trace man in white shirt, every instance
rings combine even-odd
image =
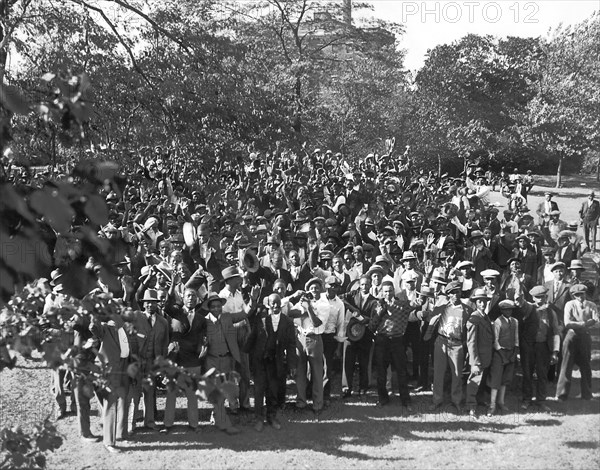
[[[323,281],[319,278],[313,277],[306,283],[305,288],[307,294],[302,297],[300,302],[295,308],[302,310],[295,321],[301,346],[296,377],[297,390],[297,408],[304,409],[307,405],[307,398],[306,394],[308,366],[310,365],[310,373],[312,380],[312,396],[314,413],[318,416],[323,407],[323,344],[322,337],[330,312],[330,306],[328,300],[320,298],[323,290]]]
[[[253,287],[253,296],[251,296],[249,303],[245,303],[240,289],[242,284],[242,277],[237,267],[233,266],[227,268],[222,271],[222,275],[226,286],[218,293],[219,297],[226,300],[222,308],[223,313],[236,314],[243,313],[248,314],[256,305],[259,286]],[[236,364],[236,370],[240,373],[241,377],[239,387],[239,406],[233,405],[234,414],[240,408],[248,410],[250,407],[249,395],[250,379],[250,373],[249,358],[247,353],[240,351],[240,362]],[[242,339],[250,334],[250,328],[248,320],[244,320],[234,324],[238,334],[238,340]]]
[[[341,281],[335,276],[329,276],[325,281],[326,292],[321,295],[321,299],[328,301],[330,308],[330,313],[326,323],[322,336],[326,369],[326,374],[327,380],[324,386],[324,405],[327,406],[331,397],[331,386],[334,375],[334,362],[341,360],[343,350],[343,346],[345,339],[345,306],[342,300],[338,297],[338,293],[341,287]]]

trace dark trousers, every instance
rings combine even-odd
[[[576,332],[573,330],[568,330],[564,338],[562,360],[556,395],[563,400],[568,397],[570,390],[573,366],[578,364],[581,375],[581,395],[583,399],[591,399],[591,383],[592,379],[591,368],[591,338],[589,333],[584,331]]]
[[[90,382],[87,387],[83,388],[87,381],[81,378],[76,379],[75,394],[75,400],[77,408],[77,414],[80,432],[81,437],[86,437],[91,435],[90,422],[90,409],[91,411],[90,403],[91,395],[94,396],[89,392],[93,390],[93,386]],[[86,388],[88,390],[87,395],[85,390]]]
[[[419,368],[420,372],[418,385],[427,389],[431,388],[431,381],[429,375],[429,370],[430,358],[433,357],[434,342],[430,340],[427,341],[421,340],[421,352],[419,360],[420,360],[420,366]]]
[[[406,351],[403,337],[395,337],[393,338],[382,335],[377,335],[375,339],[374,353],[376,362],[377,378],[377,383],[379,399],[384,402],[388,400],[388,394],[386,386],[387,376],[387,368],[391,365],[397,374],[400,391],[400,397],[403,404],[409,403],[410,399],[408,390],[406,366]]]
[[[368,370],[370,353],[373,342],[372,338],[368,337],[363,337],[360,341],[352,342],[346,347],[345,358],[345,363],[344,363],[347,382],[349,390],[352,390],[355,365],[358,360],[359,376],[359,391],[366,391],[369,387],[369,381]]]
[[[258,420],[264,420],[264,403],[266,398],[266,418],[269,422],[274,418],[279,407],[280,379],[277,375],[277,369],[275,360],[269,360],[265,359],[254,365],[253,371],[254,381],[255,413]],[[285,385],[284,387],[284,397],[285,395]]]
[[[548,372],[551,357],[551,353],[549,348],[547,342],[531,343],[523,341],[520,344],[520,352],[522,372],[523,376],[522,385],[523,401],[531,401],[534,391],[533,374],[536,373],[537,377],[537,382],[535,396],[537,401],[541,402],[545,400],[547,396]]]
[[[323,393],[324,399],[328,400],[331,396],[331,388],[334,375],[334,354],[340,343],[336,340],[333,333],[322,334],[323,346],[323,353],[327,370],[327,382],[324,386]]]
[[[478,374],[471,372],[467,380],[466,393],[466,405],[471,409],[475,409],[478,404],[483,404],[485,400],[484,398],[486,390],[486,384],[490,369],[487,367]]]
[[[405,347],[410,347],[412,351],[412,378],[420,381],[420,378],[423,372],[421,369],[422,342],[420,328],[420,324],[419,320],[414,322],[409,322],[404,335]]]

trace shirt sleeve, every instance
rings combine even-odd
[[[335,339],[339,342],[343,343],[346,339],[345,332],[345,307],[344,303],[340,300],[339,304],[339,309],[338,316],[336,322],[336,332]]]
[[[499,351],[501,349],[500,345],[498,341],[500,334],[501,327],[500,318],[498,318],[494,323],[494,349]]]

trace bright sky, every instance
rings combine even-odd
[[[374,7],[374,16],[406,25],[406,31],[400,46],[408,51],[405,63],[408,70],[416,70],[422,66],[428,49],[457,40],[470,33],[479,34],[491,34],[495,36],[509,36],[530,37],[545,36],[551,28],[555,28],[559,23],[573,24],[590,17],[593,12],[600,10],[600,0],[498,0],[494,1],[480,0],[370,0]]]

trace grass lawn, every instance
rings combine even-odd
[[[431,392],[413,395],[414,413],[407,414],[394,396],[390,405],[381,409],[375,407],[376,395],[373,391],[366,400],[332,401],[317,423],[310,412],[298,413],[290,407],[282,412],[282,429],[278,432],[268,426],[259,434],[252,429],[252,415],[233,416],[231,420],[243,430],[242,434],[230,437],[208,424],[209,409],[204,403],[201,410],[202,430],[197,434],[186,433],[184,399],[178,401],[177,426],[172,435],[140,433],[135,441],[124,445],[122,454],[109,454],[100,443],[87,445],[78,438],[77,417],[71,416],[57,424],[66,439],[62,447],[49,457],[49,467],[58,469],[91,468],[155,469],[162,468],[322,468],[556,468],[597,469],[600,464],[600,342],[597,329],[593,339],[592,367],[593,371],[593,398],[590,402],[579,399],[579,374],[575,371],[571,397],[566,403],[549,402],[551,413],[519,410],[520,376],[516,377],[512,389],[507,392],[507,404],[512,411],[505,415],[472,419],[467,414],[456,415],[449,408],[430,413]],[[0,374],[0,427],[18,424],[27,427],[53,413],[55,406],[49,392],[50,372],[38,362],[19,359],[17,368]],[[590,178],[557,190],[556,199],[566,221],[576,219],[580,204],[595,182]],[[535,186],[528,204],[534,213],[546,187]],[[95,434],[102,434],[97,413],[92,416],[92,429]],[[501,202],[502,197],[496,191],[492,199]],[[159,397],[159,411],[164,407],[164,397]]]

